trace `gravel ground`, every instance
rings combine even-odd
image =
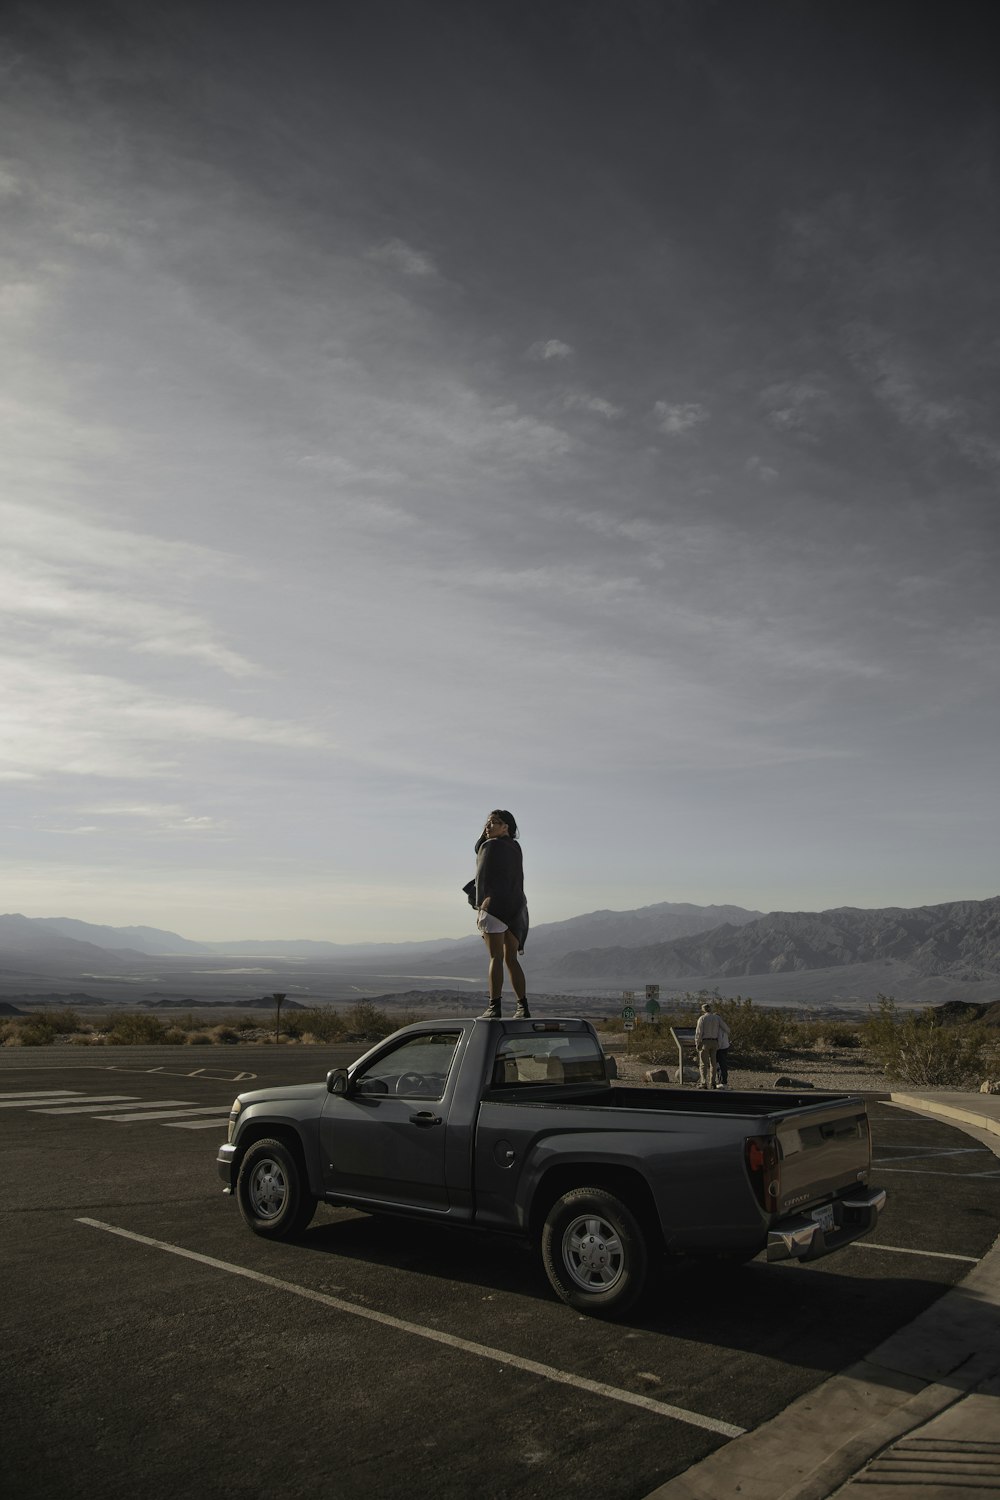
[[[845,1049],[840,1052],[788,1052],[776,1057],[763,1069],[741,1069],[734,1056],[729,1068],[729,1085],[731,1089],[757,1089],[774,1088],[777,1078],[789,1078],[820,1090],[844,1092],[888,1092],[891,1086],[884,1073],[867,1059],[860,1049]],[[640,1059],[635,1050],[626,1050],[626,1036],[605,1035],[601,1037],[605,1051],[616,1058],[619,1081],[637,1084],[647,1084],[646,1072],[659,1065]],[[676,1072],[676,1060],[667,1065],[672,1075]],[[652,1085],[658,1087],[676,1087],[676,1081],[666,1085]]]

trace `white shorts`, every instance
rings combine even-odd
[[[477,914],[477,927],[481,933],[502,933],[508,931],[507,924],[492,916],[488,911],[479,910]]]

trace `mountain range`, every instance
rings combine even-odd
[[[957,998],[988,1003],[1000,998],[1000,898],[995,897],[914,908],[837,908],[820,912],[755,912],[739,907],[662,903],[627,911],[602,910],[532,928],[526,959],[531,984],[565,993],[658,983],[675,991],[702,987],[749,990],[761,1001],[872,999],[878,990],[909,1000],[939,1001]],[[253,975],[280,975],[282,962],[307,983],[301,987],[318,996],[315,976],[349,970],[428,982],[453,976],[467,982],[483,965],[479,937],[392,944],[340,944],[311,940],[197,942],[157,928],[100,926],[69,918],[30,918],[11,913],[0,917],[0,988],[72,978],[87,981],[158,982],[163,972],[195,994],[200,976],[246,975],[243,989],[268,982]]]

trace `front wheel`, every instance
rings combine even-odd
[[[581,1312],[597,1316],[618,1317],[639,1300],[645,1288],[650,1263],[645,1233],[630,1208],[606,1190],[598,1188],[577,1188],[563,1195],[553,1206],[545,1221],[541,1238],[542,1263],[552,1287],[563,1301]]]
[[[315,1213],[316,1200],[310,1193],[301,1168],[292,1151],[280,1141],[266,1138],[253,1144],[244,1155],[237,1178],[236,1195],[242,1217],[253,1232],[264,1237],[282,1239],[293,1237],[305,1229]]]

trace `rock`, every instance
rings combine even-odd
[[[774,1080],[773,1088],[808,1089],[814,1089],[814,1084],[810,1082],[793,1078],[786,1076],[780,1076]]]
[[[667,1083],[671,1082],[671,1075],[668,1069],[664,1068],[656,1068],[645,1071],[645,1081],[648,1083]]]
[[[987,1079],[982,1082],[979,1091],[984,1094],[1000,1094],[1000,1079],[995,1079],[991,1080]]]

